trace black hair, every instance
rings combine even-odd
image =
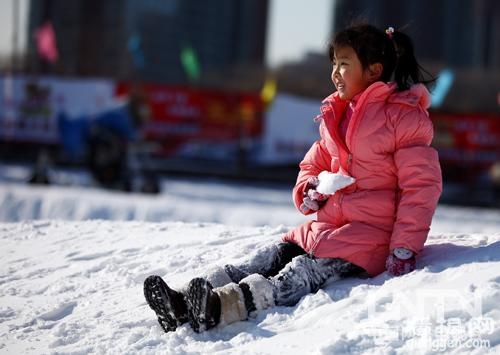
[[[333,61],[335,50],[342,47],[349,46],[355,51],[364,70],[370,65],[376,63],[382,64],[383,70],[379,80],[386,82],[393,80],[396,82],[398,90],[403,91],[409,89],[411,85],[418,83],[422,83],[426,85],[433,82],[435,78],[421,67],[415,58],[413,44],[411,38],[402,32],[397,30],[387,33],[369,24],[353,25],[337,33],[329,44],[328,48],[330,60]],[[427,75],[430,79],[425,79]]]

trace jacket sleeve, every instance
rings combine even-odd
[[[299,165],[300,170],[299,171],[296,183],[293,189],[293,199],[296,207],[300,212],[299,206],[302,204],[304,191],[307,185],[307,180],[311,177],[318,176],[320,172],[326,170],[330,171],[332,158],[324,145],[323,140],[317,140],[311,147]],[[311,211],[309,214],[315,213]]]
[[[430,146],[433,135],[433,126],[425,111],[416,108],[403,116],[395,125],[395,145],[394,160],[397,171],[398,183],[400,194],[397,209],[397,213],[389,250],[399,247],[403,247],[419,253],[422,249],[427,238],[431,223],[442,189],[442,182],[441,171],[437,151]]]

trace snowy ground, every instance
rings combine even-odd
[[[53,173],[58,186],[36,187],[23,184],[26,168],[0,165],[0,354],[209,354],[359,354],[500,353],[500,211],[438,206],[427,245],[418,262],[418,271],[394,279],[385,274],[369,280],[351,279],[331,283],[318,293],[304,297],[297,306],[272,308],[245,322],[199,334],[184,325],[174,333],[164,334],[142,296],[142,282],[148,274],[159,274],[173,286],[181,286],[210,266],[239,262],[259,246],[279,239],[282,233],[305,220],[292,207],[289,187],[246,185],[210,180],[165,179],[162,183],[162,194],[155,196],[121,193],[74,186],[90,184],[87,176],[68,172]]]

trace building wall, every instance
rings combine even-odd
[[[208,2],[196,0],[51,0],[32,0],[29,19],[30,33],[46,19],[50,19],[56,31],[60,60],[54,65],[48,65],[37,58],[34,41],[29,38],[32,71],[77,76],[99,76],[128,79],[134,79],[181,84],[186,83],[188,79],[180,61],[180,53],[187,47],[193,48],[203,74],[225,71],[229,72],[241,66],[263,66],[268,14],[268,0],[212,0]],[[131,38],[139,39],[139,50],[144,59],[144,65],[138,65],[128,48]]]

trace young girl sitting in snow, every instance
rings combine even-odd
[[[167,332],[186,322],[197,332],[245,319],[254,312],[276,305],[293,307],[304,295],[317,291],[327,280],[366,273],[373,277],[387,270],[391,275],[400,275],[414,270],[416,255],[422,250],[442,188],[441,173],[436,151],[429,146],[433,135],[433,127],[426,110],[430,101],[419,66],[414,56],[412,43],[408,36],[391,28],[384,32],[370,25],[363,24],[350,27],[338,33],[329,46],[329,54],[333,65],[331,77],[337,91],[324,100],[318,118],[320,139],[314,143],[303,159],[293,194],[295,206],[304,214],[317,214],[316,220],[308,221],[284,235],[282,242],[260,250],[242,266],[227,265],[209,272],[207,276],[193,279],[184,290],[174,291],[158,276],[149,276],[144,283],[144,293],[149,306],[155,311],[161,326]]]

